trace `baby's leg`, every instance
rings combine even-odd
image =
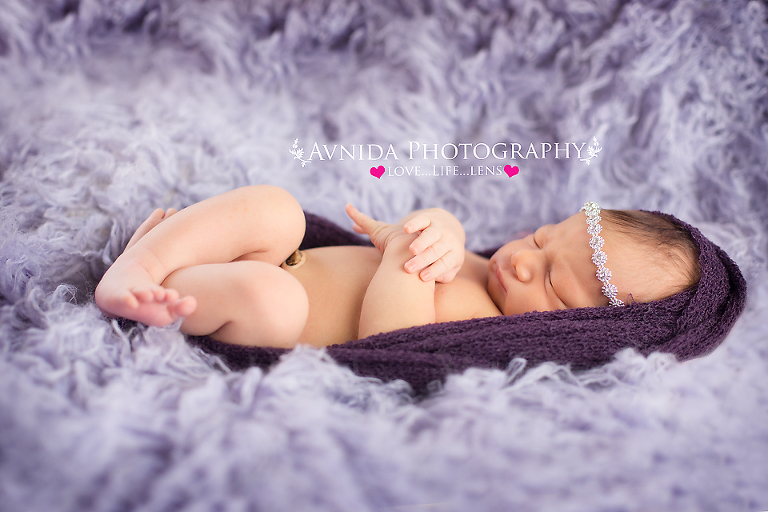
[[[178,290],[181,294],[197,297],[197,309],[183,320],[180,331],[193,335],[211,335],[214,339],[233,344],[290,348],[296,345],[306,323],[309,308],[307,295],[303,287],[294,276],[277,266],[262,261],[236,261],[231,263],[199,265],[180,269],[174,272],[163,282],[163,286]]]
[[[95,298],[102,311],[111,316],[121,316],[152,325],[167,325],[179,317],[189,315],[195,308],[194,298],[181,299],[175,290],[162,287],[161,283],[173,272],[179,269],[199,265],[230,262],[239,259],[249,259],[278,265],[296,249],[303,238],[305,226],[303,210],[287,191],[271,186],[252,186],[234,190],[195,204],[165,219],[128,247],[107,271],[96,289]]]
[[[126,246],[125,250],[129,249],[140,239],[161,222],[179,211],[174,208],[170,208],[166,210],[158,208],[152,212],[148,218],[137,228]]]
[[[194,311],[196,304],[194,297],[188,296],[181,300],[176,290],[163,288],[162,286],[136,288],[125,292],[121,302],[128,302],[136,307],[134,313],[138,313],[140,318],[149,325],[165,325]],[[178,212],[175,208],[169,208],[168,210],[158,209],[154,210],[149,216],[136,230],[126,246],[126,251],[136,244],[140,239],[164,220]],[[103,301],[99,305],[104,309]],[[98,298],[103,298],[102,293]]]

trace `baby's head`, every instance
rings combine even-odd
[[[588,203],[580,212],[557,224],[543,226],[527,237],[509,242],[492,256],[489,264],[488,293],[504,315],[536,311],[599,306],[632,302],[649,302],[666,298],[698,284],[700,273],[698,259],[699,251],[690,233],[682,226],[663,216],[644,211],[600,210],[595,203]]]
[[[607,254],[618,253],[616,267],[611,263],[608,267],[615,268],[613,282],[617,287],[619,295],[627,297],[622,301],[649,302],[666,298],[698,284],[700,278],[699,251],[689,231],[682,226],[673,222],[669,218],[645,211],[629,210],[600,210],[605,233],[603,237],[610,241],[605,244]],[[623,289],[618,285],[625,285]]]

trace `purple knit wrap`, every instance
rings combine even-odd
[[[473,367],[505,369],[514,357],[526,358],[529,368],[546,361],[571,364],[576,371],[607,363],[621,349],[631,347],[644,355],[657,351],[675,354],[680,361],[708,354],[721,343],[744,308],[746,300],[746,283],[736,264],[717,246],[703,236],[699,230],[668,214],[652,212],[667,218],[689,231],[700,251],[701,278],[698,286],[662,300],[649,303],[635,303],[621,307],[597,307],[529,313],[426,325],[399,330],[327,347],[327,353],[337,362],[348,366],[359,375],[376,377],[386,381],[402,379],[410,383],[417,393],[425,393],[430,382],[444,380],[447,375]],[[232,368],[239,369],[255,365],[265,368],[277,362],[286,349],[247,347],[225,344],[205,336],[191,340],[207,350],[222,355]],[[367,241],[321,217],[307,213],[307,231],[301,249],[337,245],[367,245]]]

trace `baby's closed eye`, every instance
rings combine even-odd
[[[558,306],[561,309],[570,309],[561,298],[556,289],[552,280],[551,272],[549,270],[546,277],[549,285],[553,293],[557,300]]]

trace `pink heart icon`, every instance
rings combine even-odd
[[[379,179],[381,178],[385,171],[385,166],[381,165],[377,167],[371,167],[370,170],[370,174],[375,177]]]
[[[508,163],[504,168],[505,173],[510,177],[511,177],[518,174],[519,170],[518,166],[511,167]]]

